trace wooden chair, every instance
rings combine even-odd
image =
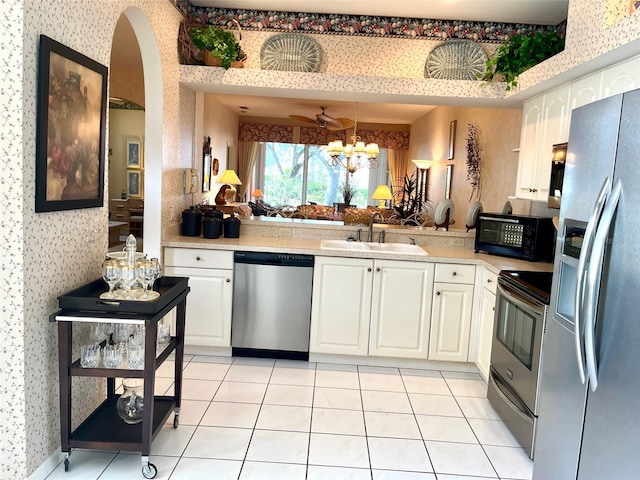
[[[129,232],[138,238],[142,238],[143,234],[144,206],[144,200],[138,199],[129,198],[127,201],[129,216]]]

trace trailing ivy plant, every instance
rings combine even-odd
[[[517,78],[523,72],[562,51],[564,47],[565,39],[554,30],[537,31],[532,34],[517,34],[507,39],[498,49],[495,55],[486,61],[487,68],[481,79],[490,82],[496,77],[500,78],[504,77],[507,92],[517,86]]]
[[[194,27],[189,30],[189,34],[193,42],[199,49],[209,51],[212,56],[220,58],[223,68],[228,69],[232,62],[242,60],[246,57],[240,45],[233,32],[210,26],[201,25]]]

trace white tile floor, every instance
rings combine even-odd
[[[486,399],[486,385],[479,375],[466,373],[310,363],[280,360],[194,356],[185,356],[183,395],[179,429],[172,428],[173,415],[151,445],[151,460],[158,469],[157,479],[273,480],[435,480],[532,479],[532,463]],[[46,479],[72,480],[142,478],[140,454],[73,450],[70,459],[70,469],[66,473],[61,463]],[[167,362],[157,371],[156,392],[161,393],[173,386],[172,362]]]

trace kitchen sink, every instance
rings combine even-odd
[[[321,240],[321,248],[324,249],[350,251],[361,251],[380,252],[398,254],[429,255],[422,247],[416,245],[401,243],[387,243],[361,242],[342,240]]]

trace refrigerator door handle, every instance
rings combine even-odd
[[[585,335],[585,350],[591,390],[595,392],[598,386],[598,368],[596,360],[596,349],[594,339],[599,297],[601,275],[607,241],[612,222],[621,194],[621,182],[619,178],[612,189],[611,194],[604,209],[595,238],[587,273],[587,289],[585,293],[586,302],[584,327]]]
[[[587,264],[587,259],[590,258],[596,231],[596,227],[600,219],[606,200],[611,188],[611,182],[608,176],[604,181],[596,201],[587,225],[585,232],[577,269],[576,290],[574,301],[574,319],[575,331],[574,335],[579,375],[581,383],[584,384],[586,380],[585,355],[583,351],[583,347],[584,325],[581,329],[582,322],[584,301],[585,301],[585,288]]]

